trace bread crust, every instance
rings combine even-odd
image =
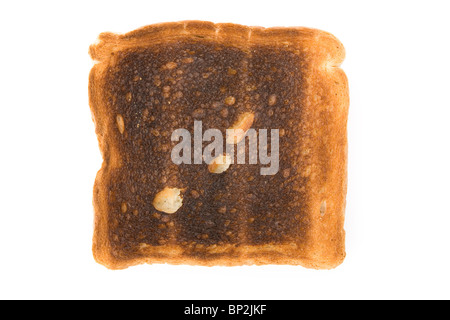
[[[298,27],[286,28],[273,28],[251,27],[227,23],[219,24],[201,21],[182,21],[150,25],[125,34],[101,33],[97,43],[90,46],[90,55],[96,62],[89,75],[89,101],[101,152],[104,162],[95,179],[93,199],[94,215],[93,253],[96,261],[110,269],[122,269],[142,263],[162,263],[210,266],[221,265],[226,266],[276,264],[297,265],[317,269],[331,269],[341,264],[345,257],[344,211],[347,186],[347,118],[349,103],[347,78],[339,67],[344,59],[345,53],[343,46],[333,35],[319,30]],[[111,120],[111,112],[105,97],[106,73],[116,62],[118,52],[188,39],[195,38],[249,50],[255,45],[269,43],[274,46],[294,48],[305,56],[306,63],[303,67],[304,80],[303,117],[300,124],[302,134],[298,138],[304,148],[310,150],[310,156],[304,166],[308,168],[309,180],[306,186],[308,194],[309,224],[307,240],[300,243],[249,245],[234,246],[226,244],[216,247],[212,258],[205,259],[183,254],[183,248],[175,242],[159,246],[143,246],[139,257],[124,258],[112,251],[108,220],[109,211],[107,186],[112,170],[121,167],[122,161],[115,133],[117,129]]]

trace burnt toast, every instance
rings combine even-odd
[[[345,256],[344,214],[347,185],[347,118],[349,102],[347,77],[339,67],[344,58],[344,48],[336,38],[327,32],[302,27],[280,28],[249,27],[233,24],[217,24],[201,21],[183,21],[150,25],[125,34],[101,33],[97,42],[90,47],[90,54],[95,63],[89,75],[89,102],[104,163],[95,180],[93,200],[95,214],[94,223],[93,252],[96,261],[111,269],[121,269],[144,263],[159,263],[222,266],[277,264],[299,265],[317,269],[331,269],[341,264]],[[214,128],[224,132],[230,128],[278,129],[279,138],[279,169],[274,175],[262,175],[259,164],[239,164],[225,157],[221,163],[176,164],[171,157],[176,142],[171,138],[174,131],[182,127],[194,134],[194,121],[202,121],[203,130]]]

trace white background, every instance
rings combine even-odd
[[[214,1],[110,1],[2,1],[0,5],[1,48],[0,53],[0,142],[0,298],[9,299],[449,299],[450,275],[450,186],[450,125],[450,80],[449,3],[445,1]],[[262,26],[307,26],[331,32],[341,40],[346,48],[347,56],[342,66],[349,78],[351,103],[349,121],[349,186],[345,228],[347,233],[347,258],[341,266],[332,271],[318,271],[289,266],[233,267],[198,267],[159,265],[143,265],[120,271],[111,271],[94,262],[91,251],[93,224],[92,189],[96,172],[100,168],[101,160],[88,103],[88,74],[92,64],[87,48],[102,31],[125,32],[152,23],[194,19]]]

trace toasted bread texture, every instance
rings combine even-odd
[[[347,78],[339,67],[344,58],[344,47],[333,35],[319,30],[298,27],[284,28],[267,28],[196,21],[183,21],[150,25],[125,34],[101,33],[97,42],[90,47],[90,54],[95,63],[89,75],[89,100],[103,161],[95,180],[93,200],[95,214],[94,225],[93,250],[95,260],[110,269],[121,269],[144,263],[160,263],[219,266],[278,264],[297,265],[318,269],[331,269],[342,263],[345,256],[344,214],[347,184],[347,118],[349,102]],[[211,164],[175,164],[170,155],[177,142],[170,138],[176,129],[185,128],[192,133],[194,121],[202,121],[203,130],[214,128],[222,132],[236,125],[246,129],[279,129],[279,169],[275,175],[260,175],[262,164],[230,164],[230,157],[222,157]]]

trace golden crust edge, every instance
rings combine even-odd
[[[129,48],[145,46],[152,43],[181,38],[188,36],[196,37],[200,39],[206,39],[246,47],[250,44],[266,43],[269,40],[280,45],[291,45],[300,44],[303,46],[309,42],[314,42],[319,37],[330,37],[336,40],[330,33],[317,29],[302,27],[271,27],[267,28],[256,26],[246,26],[238,24],[228,23],[215,23],[207,21],[189,20],[184,21],[157,23],[139,28],[135,30],[122,34],[110,32],[105,32],[100,34],[96,43],[92,44],[89,49],[89,53],[93,60],[100,62],[109,58],[112,52],[123,50]]]
[[[216,267],[249,266],[278,265],[291,266],[300,266],[311,269],[322,270],[328,270],[337,267],[342,261],[318,260],[299,256],[297,250],[288,245],[275,245],[241,246],[237,249],[232,245],[226,245],[220,247],[222,255],[214,258],[207,259],[190,256],[184,256],[182,247],[175,245],[164,245],[162,246],[149,246],[142,250],[144,256],[131,259],[124,259],[116,258],[110,254],[105,254],[105,251],[97,251],[95,256],[97,261],[107,268],[113,270],[122,270],[133,266],[145,264],[153,265],[158,264],[180,265],[191,266]]]
[[[305,130],[313,134],[310,142],[314,151],[311,166],[312,176],[315,182],[310,185],[310,192],[311,218],[312,224],[309,234],[314,240],[309,243],[316,259],[329,261],[336,265],[340,265],[346,257],[344,228],[348,173],[347,164],[348,143],[347,138],[347,125],[349,105],[349,95],[348,80],[344,72],[340,67],[345,57],[345,51],[341,42],[331,34],[321,33],[316,36],[314,61],[312,63],[312,76],[308,88],[310,101],[306,103],[307,113],[311,119],[305,121],[309,126]],[[324,214],[320,211],[325,200],[326,209]]]

